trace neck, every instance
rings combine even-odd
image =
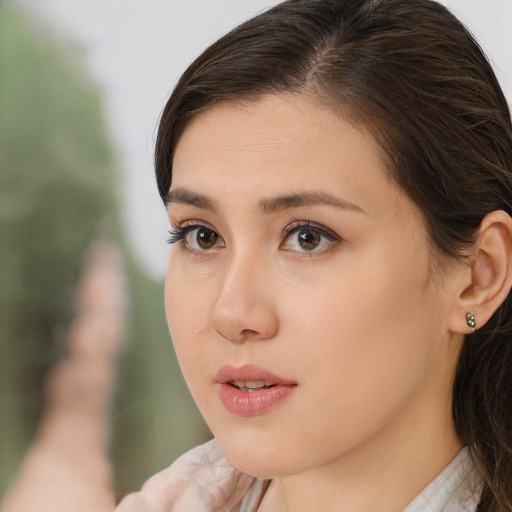
[[[365,443],[322,465],[299,473],[274,478],[258,510],[262,512],[300,512],[329,511],[364,512],[375,510],[382,512],[395,512],[402,509],[431,481],[447,466],[460,450],[462,446],[456,435],[451,415],[451,403],[447,403],[444,409],[424,407],[406,412],[392,424],[388,425]]]

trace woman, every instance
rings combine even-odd
[[[512,284],[512,130],[507,103],[484,55],[467,31],[445,8],[430,0],[302,0],[285,2],[241,25],[207,49],[184,73],[162,115],[156,149],[156,168],[159,190],[169,212],[173,248],[166,283],[166,308],[171,333],[184,375],[198,405],[219,444],[199,448],[147,483],[142,492],[125,500],[119,510],[235,510],[464,511],[510,510],[512,495],[509,475],[512,462],[512,368],[510,292]]]

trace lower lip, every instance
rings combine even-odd
[[[228,384],[219,384],[219,391],[221,400],[227,410],[231,413],[240,416],[252,416],[261,415],[288,397],[295,389],[296,385],[276,385],[272,387],[258,391],[248,392],[242,391]]]

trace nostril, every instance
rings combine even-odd
[[[261,334],[256,331],[251,329],[243,329],[240,334],[244,337],[247,338],[257,336]]]
[[[240,331],[235,330],[230,332],[225,329],[221,331],[217,330],[222,337],[229,341],[236,343],[241,343],[252,340],[256,340],[261,338],[261,334],[257,331],[250,329],[244,329]]]

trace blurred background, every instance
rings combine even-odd
[[[164,467],[185,450],[210,436],[194,405],[179,372],[168,333],[163,306],[163,279],[168,255],[166,215],[158,195],[152,172],[152,153],[157,119],[173,86],[189,62],[211,42],[244,19],[278,2],[274,0],[138,0],[5,0],[0,3],[0,445],[0,496],[10,486],[41,419],[48,372],[66,355],[67,329],[74,317],[75,291],[91,248],[99,243],[115,242],[124,256],[129,310],[125,340],[115,357],[116,374],[112,406],[106,417],[111,434],[109,447],[115,470],[115,487],[118,497],[139,488],[148,476]],[[512,0],[444,0],[470,28],[488,54],[510,103],[512,99]]]

